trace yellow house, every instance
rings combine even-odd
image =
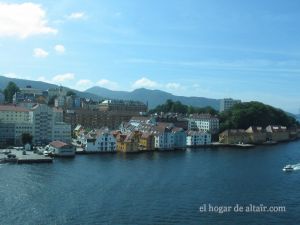
[[[147,150],[149,151],[154,150],[154,135],[151,133],[147,132],[143,132],[140,138],[139,145],[139,150],[143,151],[147,151]]]
[[[126,152],[135,152],[139,151],[139,145],[141,133],[139,131],[135,131],[128,134],[119,134],[117,137],[117,151]]]

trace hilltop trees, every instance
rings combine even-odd
[[[250,126],[258,126],[265,127],[269,125],[281,125],[291,127],[297,124],[296,119],[286,114],[284,111],[262,103],[253,101],[253,102],[240,103],[235,105],[230,109],[220,114],[220,130],[231,129],[246,129]]]
[[[12,103],[13,101],[13,96],[16,92],[20,91],[19,87],[13,82],[9,82],[5,89],[4,88],[5,101],[8,103]]]
[[[167,113],[169,112],[186,114],[203,113],[209,113],[214,115],[218,113],[216,110],[209,106],[203,108],[190,106],[182,104],[180,101],[175,101],[175,102],[170,99],[168,99],[164,104],[160,105],[159,105],[155,108],[149,111],[151,113],[158,113],[162,112]]]

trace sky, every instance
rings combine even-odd
[[[80,90],[85,90],[93,86],[99,86],[114,90],[124,90],[129,91],[139,88],[160,89],[177,95],[216,98],[230,97],[244,101],[260,101],[283,109],[293,113],[300,113],[300,1],[296,0],[254,0],[250,1],[230,0],[162,0],[100,0],[20,1],[0,1],[0,74],[10,77],[43,81],[58,84]]]

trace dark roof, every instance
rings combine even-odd
[[[0,111],[8,111],[23,112],[29,112],[29,110],[25,108],[19,106],[11,105],[0,105]]]

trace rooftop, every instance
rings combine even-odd
[[[22,112],[29,112],[29,110],[25,108],[19,106],[13,105],[0,105],[0,111],[7,111]]]

